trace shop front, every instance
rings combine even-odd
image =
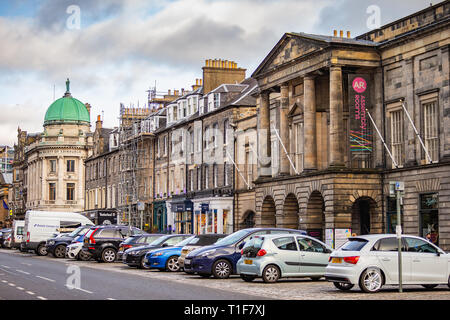
[[[171,210],[174,216],[175,232],[178,234],[189,234],[193,233],[193,202],[188,199],[183,199],[183,200],[171,203]]]
[[[164,201],[156,201],[154,202],[153,219],[153,224],[152,231],[155,232],[171,232],[168,230],[167,219],[167,213],[166,202]]]
[[[199,234],[224,233],[229,234],[233,232],[233,202],[232,198],[207,198],[203,199],[198,199],[194,200],[194,233]]]

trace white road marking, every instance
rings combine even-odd
[[[13,283],[8,283],[9,286],[11,286],[15,287],[16,285]]]
[[[48,300],[48,299],[41,296],[37,296],[38,299],[43,300]]]
[[[108,298],[105,300],[117,300],[113,298],[112,298]]]
[[[9,269],[11,268],[8,266],[2,265],[2,267]]]
[[[7,281],[5,280],[0,280],[4,283],[7,283]]]
[[[17,289],[22,291],[23,290],[25,289],[21,287],[16,287]]]
[[[35,293],[30,291],[27,291],[25,292],[31,295],[35,295]]]
[[[22,270],[16,269],[17,272],[25,274],[30,275],[30,273]]]
[[[32,264],[26,263],[22,263],[24,262],[20,263],[27,266],[32,266]]]
[[[78,290],[91,294],[93,294],[93,292],[80,288],[74,287],[67,285],[66,286],[67,288],[71,290],[74,289]]]
[[[40,276],[35,276],[37,277],[44,280],[52,282],[55,282],[55,280]]]

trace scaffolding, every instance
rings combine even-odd
[[[144,140],[151,136],[152,128],[149,120],[149,116],[161,107],[161,100],[155,86],[146,91],[148,94],[148,102],[142,108],[138,103],[137,107],[131,104],[127,107],[121,102],[120,107],[119,146],[119,210],[121,214],[120,222],[129,225],[144,228],[147,223],[151,227],[152,216],[152,209],[149,203],[152,196],[152,162],[150,151]],[[146,211],[151,214],[145,214]]]

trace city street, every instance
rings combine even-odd
[[[20,252],[1,249],[0,254],[0,300],[10,300],[14,299],[23,300],[33,299],[50,300],[68,299],[85,300],[113,300],[143,299],[150,300],[168,299],[183,300],[253,300],[270,299],[293,300],[421,300],[425,298],[432,300],[450,300],[450,293],[447,285],[442,285],[432,290],[427,290],[419,286],[405,286],[403,294],[398,293],[398,288],[393,286],[385,286],[378,294],[363,294],[357,287],[348,292],[342,292],[338,290],[330,283],[323,280],[317,281],[297,278],[289,279],[282,279],[276,284],[267,284],[258,279],[251,283],[246,283],[236,276],[226,280],[211,279],[204,279],[194,275],[188,275],[182,272],[174,273],[134,269],[120,263],[105,264],[93,261],[87,262],[65,259],[55,259],[51,257],[40,257],[30,253],[25,254]],[[75,269],[80,268],[80,287],[76,289],[71,289],[66,286],[74,283],[69,280]]]

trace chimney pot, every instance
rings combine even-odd
[[[333,36],[336,37],[337,37],[337,30],[333,30]]]
[[[340,36],[342,39],[343,35],[343,30],[340,30]]]
[[[350,31],[347,31],[347,38],[350,38]]]

